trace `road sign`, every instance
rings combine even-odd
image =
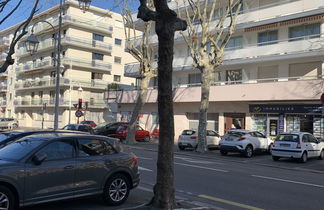
[[[321,103],[324,104],[324,93],[322,93],[321,97],[320,100],[321,98]]]
[[[83,116],[83,114],[81,110],[78,110],[75,112],[75,116],[78,117],[78,118]]]
[[[74,108],[77,108],[78,106],[78,104],[73,104]]]

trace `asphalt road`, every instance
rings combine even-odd
[[[287,160],[276,162],[271,161],[271,156],[263,154],[248,159],[238,155],[220,156],[218,151],[213,152],[203,155],[198,155],[194,152],[190,151],[177,151],[174,158],[175,178],[176,196],[178,201],[182,201],[193,206],[197,206],[220,210],[227,209],[231,210],[242,209],[249,209],[258,210],[262,209],[289,210],[324,210],[324,171],[321,170],[324,165],[324,161],[315,160],[311,160],[306,164],[302,164],[295,161]],[[155,182],[156,176],[156,166],[157,152],[153,150],[157,146],[153,144],[145,144],[124,149],[133,152],[139,157],[139,169],[141,173],[141,182],[139,187],[131,191],[129,199],[124,205],[117,207],[108,207],[101,200],[99,196],[74,200],[63,201],[52,203],[39,205],[23,208],[23,210],[41,209],[72,210],[93,209],[98,210],[119,209],[133,207],[146,203],[152,198],[152,188]]]

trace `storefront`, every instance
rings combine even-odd
[[[278,133],[296,131],[307,132],[312,133],[315,137],[324,139],[324,127],[323,106],[319,104],[296,104],[292,105],[288,104],[252,104],[248,107],[252,117],[252,128],[261,132],[271,137],[275,137]]]

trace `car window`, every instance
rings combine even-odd
[[[87,126],[81,125],[80,125],[78,130],[81,131],[83,131],[88,132],[89,130]]]
[[[308,137],[309,142],[316,143],[319,141],[314,137],[312,135],[306,134]]]
[[[266,137],[262,134],[258,132],[255,132],[256,137],[260,138],[264,138]]]
[[[102,140],[90,139],[80,139],[78,140],[79,144],[79,156],[82,157],[94,156],[107,155],[116,153],[116,150],[107,142]]]
[[[192,135],[196,133],[195,131],[191,130],[184,130],[181,135]]]
[[[63,130],[77,130],[76,126],[74,125],[67,125],[63,127]]]
[[[19,160],[24,157],[30,152],[39,146],[43,143],[43,141],[35,140],[30,141],[32,140],[24,139],[26,140],[20,140],[12,143],[0,149],[0,159]]]
[[[136,126],[138,127],[136,129],[140,131],[143,130],[140,126]]]
[[[302,140],[302,142],[309,142],[308,136],[307,135],[303,135]]]
[[[58,141],[52,142],[47,145],[38,151],[36,154],[41,156],[45,154],[47,156],[45,161],[57,160],[62,159],[68,159],[73,158],[74,150],[73,142],[69,140],[61,140],[63,141]]]
[[[245,135],[247,134],[243,132],[233,131],[228,131],[229,136],[230,135],[239,136],[240,137]]]
[[[299,140],[299,135],[295,134],[281,134],[277,136],[276,141],[283,141],[294,142],[298,142]]]
[[[124,125],[122,125],[118,127],[118,130],[127,130],[128,126]]]
[[[211,130],[207,130],[207,136],[219,136],[217,133]]]

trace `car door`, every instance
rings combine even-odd
[[[307,135],[309,140],[309,144],[311,145],[312,153],[312,157],[318,157],[320,154],[320,146],[319,142],[316,138],[309,134],[305,134]]]
[[[135,139],[138,140],[143,140],[144,139],[145,133],[144,129],[139,126],[137,126],[136,129]]]
[[[33,162],[32,158],[26,162],[25,169],[26,167],[25,190],[25,203],[36,203],[41,201],[58,199],[63,197],[66,198],[73,197],[75,186],[74,182],[75,176],[75,145],[73,140],[69,139],[63,139],[48,143],[48,144],[37,151],[32,157],[36,155],[41,156],[46,155],[46,159],[38,165]]]
[[[77,192],[77,195],[84,194],[100,192],[102,189],[106,176],[115,165],[112,160],[116,157],[117,153],[110,144],[105,141],[98,139],[95,137],[88,137],[84,138],[77,138],[78,145],[78,149],[76,161],[76,176],[75,180]]]
[[[258,132],[255,132],[255,134],[257,138],[260,143],[260,148],[263,149],[268,149],[269,143],[268,144],[268,140],[262,133]]]
[[[261,143],[258,138],[256,134],[256,132],[249,132],[249,134],[245,135],[247,138],[253,145],[254,150],[256,149],[260,149],[261,147]]]
[[[302,137],[302,148],[305,147],[303,148],[307,151],[308,157],[313,157],[314,155],[314,150],[312,145],[309,139],[309,136],[306,134],[305,133]]]
[[[220,138],[218,134],[214,131],[210,130],[207,130],[207,137],[206,135],[207,142],[207,146],[209,145],[214,146],[218,146],[219,144]]]

